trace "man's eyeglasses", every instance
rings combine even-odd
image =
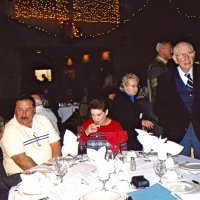
[[[41,147],[41,144],[39,140],[39,137],[36,136],[36,133],[34,133],[33,136],[35,139],[39,147],[40,145]]]
[[[176,54],[174,55],[180,59],[184,58],[185,56],[189,56],[187,57],[193,58],[195,54],[195,52],[194,51],[190,51],[185,53]]]

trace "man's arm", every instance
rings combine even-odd
[[[52,157],[57,157],[61,156],[61,146],[60,141],[60,140],[53,143],[50,144],[52,151]]]
[[[32,158],[28,157],[25,153],[20,153],[22,154],[18,154],[11,157],[18,166],[24,170],[30,169],[31,168],[37,165]]]

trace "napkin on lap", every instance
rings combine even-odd
[[[171,194],[171,191],[170,191],[164,187],[157,183],[149,187],[144,189],[140,189],[132,192],[126,193],[129,195],[127,196],[131,196],[134,200],[177,200],[177,198]]]
[[[64,136],[63,144],[64,144],[61,150],[62,152],[62,154],[64,157],[70,154],[70,155],[74,156],[78,155],[78,146],[79,142],[77,140],[77,136],[75,134],[68,130],[66,130]]]

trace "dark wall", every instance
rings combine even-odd
[[[28,90],[32,88],[31,80],[33,73],[35,67],[51,65],[53,72],[53,85],[52,90],[60,96],[65,92],[66,84],[65,70],[66,68],[66,56],[71,55],[74,61],[73,66],[76,71],[82,86],[92,77],[93,80],[99,77],[98,70],[101,69],[101,52],[104,50],[110,50],[112,54],[111,64],[116,71],[119,80],[124,73],[131,72],[138,74],[141,80],[141,85],[146,85],[146,72],[149,64],[155,55],[155,47],[157,42],[161,40],[168,40],[174,43],[179,40],[186,39],[192,41],[197,51],[197,59],[199,56],[199,24],[200,20],[196,20],[187,18],[178,14],[176,9],[167,1],[153,0],[155,1],[149,1],[149,5],[144,8],[141,12],[137,12],[134,7],[136,15],[128,22],[120,24],[115,30],[97,37],[83,38],[73,41],[52,37],[47,34],[40,31],[29,28],[25,25],[21,24],[2,13],[3,4],[0,4],[0,25],[1,23],[0,37],[0,100],[7,102],[11,102],[21,90]],[[83,52],[91,54],[91,61],[89,66],[84,65],[81,60]],[[98,29],[93,26],[96,24],[91,25],[93,31],[105,30],[108,26],[103,24],[98,25]],[[131,12],[132,7],[127,6],[128,1],[125,0],[127,12],[123,14],[124,20]],[[0,109],[0,115],[5,109],[5,104],[1,102]],[[35,53],[37,49],[42,50],[42,54],[38,55]],[[90,67],[89,73],[85,73]],[[141,1],[137,0],[138,6]],[[87,23],[85,28],[90,26]],[[4,0],[4,3],[9,1]]]

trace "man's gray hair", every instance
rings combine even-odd
[[[194,48],[192,44],[188,42],[184,41],[180,41],[182,42],[179,42],[174,46],[173,50],[173,54],[176,55],[177,54],[177,50],[180,45],[182,44],[186,44],[190,46],[191,50],[195,51],[194,50]]]
[[[156,50],[158,54],[160,50],[160,49],[164,47],[163,46],[167,44],[171,44],[172,43],[166,41],[164,42],[158,42],[156,46]]]

